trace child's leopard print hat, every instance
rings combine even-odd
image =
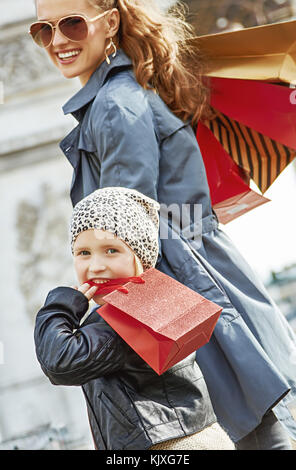
[[[97,190],[79,202],[75,207],[73,211],[70,228],[71,232],[71,242],[72,254],[74,244],[77,237],[81,232],[91,229],[98,229],[112,232],[129,246],[141,262],[144,270],[155,267],[158,257],[159,215],[158,213],[160,206],[158,202],[135,190],[121,187],[109,187]]]

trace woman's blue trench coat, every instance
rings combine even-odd
[[[191,218],[190,232],[196,235],[186,237],[182,231],[172,233],[172,224],[169,223],[168,238],[160,241],[160,251],[157,269],[171,276],[224,308],[209,344],[197,351],[197,362],[203,372],[218,419],[234,441],[238,441],[256,427],[267,410],[272,406],[277,417],[288,430],[292,437],[296,439],[296,424],[289,411],[289,403],[296,399],[296,346],[295,335],[259,280],[228,238],[219,228],[216,217],[212,210],[207,180],[202,158],[191,125],[178,119],[155,93],[145,90],[136,82],[129,58],[120,50],[110,66],[105,62],[98,68],[84,87],[66,103],[63,109],[65,114],[72,113],[79,123],[61,143],[61,148],[74,168],[71,195],[73,205],[96,189],[111,186],[122,186],[136,189],[166,205],[177,204],[180,208],[185,204],[199,204],[202,211],[202,225]],[[161,225],[165,233],[168,225],[166,217],[161,217]]]

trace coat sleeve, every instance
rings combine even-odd
[[[137,84],[127,82],[117,88],[112,82],[102,89],[93,104],[90,123],[92,139],[95,144],[100,161],[101,166],[100,187],[120,186],[135,189],[158,201],[157,189],[159,176],[159,144],[155,128],[153,114],[145,94]]]
[[[54,385],[81,385],[93,379],[122,370],[126,363],[127,356],[131,350],[127,344],[104,322],[94,323],[80,327],[80,321],[87,311],[89,306],[87,298],[81,293],[73,289],[65,287],[59,287],[48,294],[45,304],[37,314],[34,332],[34,336],[37,358],[44,373]]]

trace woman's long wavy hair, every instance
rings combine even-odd
[[[208,110],[208,89],[203,81],[204,67],[204,62],[195,44],[193,48],[191,40],[195,35],[193,27],[185,21],[186,6],[179,1],[167,12],[162,11],[154,0],[89,0],[91,4],[103,10],[117,8],[120,13],[121,21],[117,43],[132,60],[137,81],[145,89],[154,89],[175,115],[185,121],[191,120],[192,125],[196,125],[199,119],[206,115]]]

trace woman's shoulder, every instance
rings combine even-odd
[[[136,80],[132,71],[133,70],[123,70],[111,76],[100,89],[97,94],[92,107],[96,111],[100,111],[104,114],[116,108],[123,114],[130,111],[134,114],[138,115],[149,109],[149,102],[145,93],[145,91]]]

